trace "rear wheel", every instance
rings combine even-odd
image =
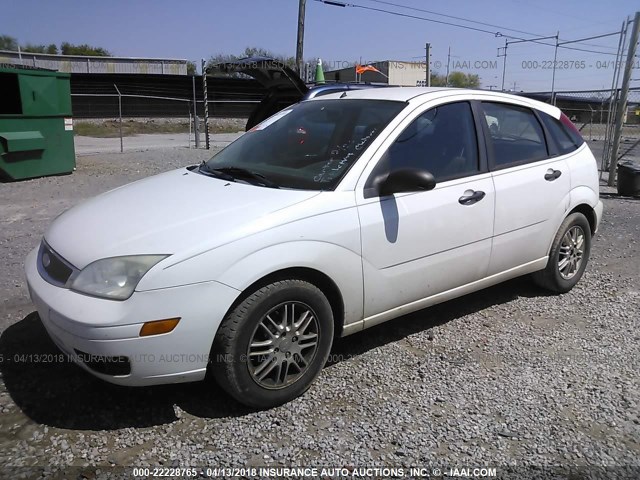
[[[589,222],[582,213],[573,213],[564,220],[555,236],[550,252],[548,263],[545,269],[533,274],[533,278],[536,284],[546,289],[560,293],[568,292],[575,286],[582,276],[586,267],[590,255],[591,239],[591,232]]]
[[[305,392],[320,372],[327,359],[333,341],[333,317],[330,304],[322,292],[315,286],[305,281],[291,279],[273,283],[259,289],[248,296],[230,312],[223,321],[215,338],[212,350],[212,369],[217,382],[232,396],[245,405],[257,408],[268,408],[285,403]]]

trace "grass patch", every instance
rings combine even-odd
[[[209,128],[210,133],[230,133],[245,132],[244,125],[240,126],[230,125],[210,125],[210,130]]]
[[[189,126],[188,122],[180,123],[173,123],[165,122],[161,123],[151,122],[145,122],[130,120],[124,120],[122,123],[122,136],[130,136],[140,134],[169,133],[189,133]],[[75,135],[105,138],[120,137],[120,126],[118,121],[106,121],[101,123],[85,122],[75,122],[74,127]]]
[[[129,136],[143,134],[180,133],[189,133],[189,122],[161,122],[130,120],[123,120],[122,125],[122,136]],[[120,126],[118,120],[110,120],[102,122],[84,122],[80,121],[74,122],[74,135],[104,138],[116,138],[120,136]],[[245,130],[233,124],[210,124],[209,129],[210,133],[233,133]]]

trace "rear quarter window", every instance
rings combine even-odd
[[[539,115],[553,140],[557,146],[560,154],[565,154],[573,152],[584,143],[584,140],[575,127],[570,128],[560,121],[545,113],[539,111]]]

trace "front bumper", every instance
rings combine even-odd
[[[56,345],[82,367],[96,376],[112,383],[135,386],[194,381],[204,379],[211,347],[217,329],[229,308],[240,292],[232,288],[214,281],[134,293],[127,301],[116,301],[97,298],[77,293],[48,283],[40,275],[37,268],[37,247],[26,258],[25,267],[30,296],[37,309],[43,325]],[[170,318],[181,317],[175,329],[169,333],[144,337],[139,336],[140,329],[145,322]],[[100,358],[126,358],[131,369],[115,370],[116,374],[100,373],[94,363],[86,361],[88,356]]]

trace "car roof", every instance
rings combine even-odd
[[[544,112],[556,118],[560,117],[560,111],[557,107],[535,100],[520,96],[493,91],[455,88],[449,87],[389,87],[387,88],[374,88],[347,90],[329,94],[314,98],[308,101],[340,98],[346,93],[346,98],[355,99],[387,100],[407,102],[415,100],[421,102],[439,98],[466,96],[481,96],[487,99],[528,106]]]
[[[408,101],[418,96],[428,94],[433,94],[445,91],[460,91],[460,89],[444,88],[399,87],[389,87],[387,88],[368,88],[348,90],[347,93],[348,98],[383,100]],[[321,97],[325,99],[338,98],[345,92],[338,92],[334,94],[328,94]]]
[[[328,91],[334,93],[339,92],[363,89],[374,88],[387,87],[386,84],[356,83],[349,83],[338,82],[334,83],[329,83],[310,86],[309,91],[305,94],[305,99],[309,99],[318,96],[322,96],[329,95],[322,93]]]

